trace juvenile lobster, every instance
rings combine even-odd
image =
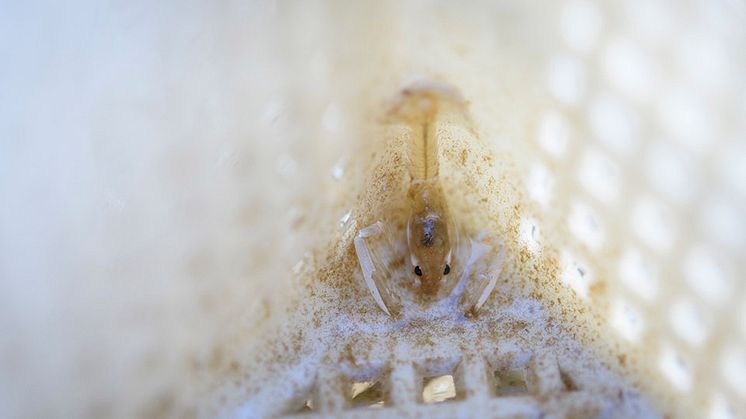
[[[407,196],[408,216],[406,226],[406,247],[411,267],[409,273],[415,277],[415,287],[421,298],[428,301],[451,291],[464,292],[464,286],[456,286],[472,279],[477,281],[476,291],[464,293],[461,304],[467,312],[474,313],[482,306],[495,286],[504,258],[504,247],[500,241],[487,233],[481,233],[465,242],[469,247],[466,252],[457,252],[459,234],[449,209],[439,176],[438,133],[436,129],[436,122],[443,112],[451,111],[455,104],[461,107],[463,102],[454,90],[440,86],[425,85],[404,89],[395,104],[388,113],[388,119],[408,125],[411,133],[408,155],[410,181]],[[380,220],[372,225],[361,229],[353,241],[365,282],[377,305],[390,316],[396,305],[390,289],[383,283],[386,279],[374,274],[377,269],[367,242],[382,234],[386,225]],[[454,272],[454,261],[462,264],[459,270],[461,277],[458,281],[444,281],[445,277]],[[493,257],[487,268],[477,273],[473,269],[477,261],[486,257]],[[458,255],[470,255],[457,261],[453,259]],[[445,102],[449,110],[442,109]]]

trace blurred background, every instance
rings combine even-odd
[[[651,361],[650,379],[669,389],[675,403],[695,407],[698,416],[724,418],[746,416],[746,281],[746,5],[736,0],[429,2],[219,1],[135,2],[1,2],[0,7],[0,417],[130,417],[203,415],[212,389],[222,383],[232,367],[225,354],[247,351],[284,318],[299,262],[329,243],[355,179],[345,170],[378,122],[382,104],[410,79],[442,79],[462,90],[477,118],[500,134],[486,140],[515,161],[525,196],[535,204],[534,222],[562,239],[560,251],[566,266],[582,267],[590,275],[566,275],[564,282],[598,310],[625,350],[642,354]],[[588,292],[596,281],[604,283],[606,298],[592,299]]]

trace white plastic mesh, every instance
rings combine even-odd
[[[570,317],[561,319],[571,333],[602,336],[597,342],[581,336],[570,345],[581,353],[567,371],[600,374],[567,397],[543,397],[574,392],[560,379],[563,357],[537,367],[548,347],[531,347],[535,361],[499,357],[500,339],[457,348],[435,344],[416,359],[396,352],[371,369],[396,373],[393,410],[453,417],[510,408],[530,417],[544,411],[614,413],[616,407],[683,417],[742,418],[746,409],[746,297],[744,255],[746,227],[746,10],[736,1],[666,1],[595,2],[572,0],[460,4],[419,2],[252,2],[103,5],[6,5],[0,16],[0,50],[6,58],[2,74],[0,182],[0,326],[3,331],[0,416],[152,416],[284,414],[290,398],[264,398],[275,409],[257,410],[258,387],[285,388],[302,399],[304,389],[329,395],[315,398],[321,412],[357,415],[331,386],[342,375],[322,356],[333,336],[321,336],[316,368],[298,369],[292,356],[262,357],[261,351],[313,348],[313,341],[279,339],[274,330],[305,330],[312,320],[306,293],[340,293],[339,288],[307,287],[338,249],[360,226],[354,212],[381,145],[375,136],[385,104],[408,79],[436,79],[456,86],[466,99],[487,150],[499,159],[500,201],[522,204],[513,232],[529,255],[554,254],[560,270],[555,280],[570,291],[561,301],[588,308],[574,326]],[[495,386],[476,375],[513,368],[513,363],[548,380],[528,380],[525,398],[506,401],[489,393]],[[428,406],[416,399],[420,378],[452,371],[457,388],[468,389],[456,402]],[[353,280],[340,301],[359,301],[361,313],[343,313],[351,325],[380,314]],[[617,389],[640,395],[640,401],[613,405]],[[430,357],[454,370],[436,372],[422,362]],[[361,381],[375,378],[357,370],[347,372]]]

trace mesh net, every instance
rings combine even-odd
[[[0,104],[3,137],[0,275],[3,279],[0,313],[4,335],[0,416],[178,416],[270,417],[301,414],[327,416],[542,417],[744,417],[746,406],[746,296],[743,254],[746,244],[746,9],[738,1],[653,1],[599,2],[569,0],[462,4],[419,2],[232,2],[169,7],[133,2],[125,6],[69,7],[37,18],[32,6],[17,6],[0,17],[5,35],[0,45],[10,56],[0,87],[17,102]],[[422,81],[452,85],[466,101],[469,123],[441,121],[440,173],[448,203],[466,232],[491,232],[505,244],[509,256],[499,282],[477,318],[464,319],[443,308],[401,318],[386,317],[366,289],[352,242],[360,230],[393,213],[407,176],[402,152],[408,133],[384,120],[392,101],[405,85]],[[392,260],[407,252],[389,245]]]

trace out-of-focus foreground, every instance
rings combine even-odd
[[[633,365],[630,379],[655,396],[661,411],[734,418],[746,411],[746,261],[746,7],[737,1],[627,1],[596,3],[571,1],[454,2],[148,2],[48,4],[21,3],[0,5],[0,336],[0,417],[131,417],[214,413],[213,391],[251,373],[250,355],[272,330],[288,324],[306,267],[323,265],[323,250],[332,244],[366,177],[376,149],[376,131],[386,103],[407,81],[424,78],[446,82],[460,89],[490,150],[509,166],[514,201],[528,202],[515,221],[528,254],[555,253],[562,266],[559,281],[596,315],[621,363]]]

